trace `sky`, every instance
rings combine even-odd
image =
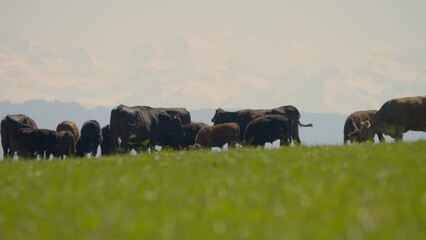
[[[0,101],[19,103],[34,99],[77,102],[89,108],[99,106],[114,107],[120,104],[160,107],[185,107],[190,110],[221,107],[225,109],[269,108],[292,104],[302,111],[318,113],[349,113],[360,110],[377,109],[387,100],[399,97],[426,95],[426,1],[420,0],[347,0],[307,1],[303,0],[259,1],[246,0],[242,1],[226,0],[204,1],[196,0],[164,1],[127,0],[115,1],[76,0],[72,1],[42,0],[37,1],[19,0],[0,0]]]

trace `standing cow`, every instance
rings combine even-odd
[[[414,131],[426,131],[426,96],[419,96],[417,97],[409,97],[393,99],[384,103],[377,113],[373,114],[369,120],[363,122],[360,131],[362,141],[373,141],[375,133],[380,132],[393,138],[397,141],[402,141],[404,133],[411,130]]]
[[[1,138],[2,146],[4,153],[4,158],[13,157],[15,152],[18,151],[19,146],[19,142],[18,133],[20,129],[25,128],[32,128],[36,129],[37,126],[34,120],[27,116],[23,114],[18,114],[14,115],[8,115],[2,119],[1,124]]]
[[[100,125],[96,120],[89,120],[84,123],[81,129],[81,135],[76,145],[76,152],[78,157],[84,157],[85,154],[90,153],[94,157],[96,157],[97,153],[98,146],[100,145],[102,141],[102,137]]]
[[[112,138],[113,152],[117,152],[117,147],[126,152],[134,148],[142,150],[150,148],[153,149],[158,144],[164,147],[173,142],[173,139],[177,139],[181,138],[183,134],[182,123],[178,115],[169,114],[164,110],[157,108],[153,108],[146,106],[136,106],[130,107],[123,105],[119,105],[111,111],[110,126]]]
[[[67,131],[71,132],[74,136],[74,137],[76,143],[80,137],[80,133],[79,129],[75,123],[71,121],[64,121],[60,123],[59,123],[56,129],[57,132],[66,131]]]
[[[362,122],[369,120],[377,111],[378,110],[369,110],[365,111],[358,111],[353,113],[348,116],[345,122],[344,127],[344,144],[347,144],[348,142],[353,143],[357,142],[357,143],[361,142],[360,131],[360,127],[361,129]],[[378,137],[381,142],[385,140],[383,134],[381,133],[376,133]]]
[[[241,130],[239,138],[240,141],[243,141],[246,128],[249,122],[259,117],[271,114],[280,114],[284,115],[288,117],[292,120],[292,138],[296,145],[301,143],[299,135],[299,126],[308,127],[312,127],[312,124],[303,125],[300,121],[300,114],[297,108],[291,105],[287,105],[271,109],[247,109],[241,110],[234,112],[225,111],[221,108],[217,109],[213,118],[212,117],[212,121],[215,125],[228,122],[234,122],[238,124]]]
[[[55,131],[46,129],[21,128],[18,133],[20,145],[19,143],[18,155],[19,157],[28,158],[36,158],[38,154],[42,158],[49,159],[50,155],[63,158],[65,154],[69,156],[73,153],[74,147],[74,136],[68,131],[63,131],[59,133]]]
[[[101,153],[102,156],[104,156],[112,154],[113,147],[111,129],[110,131],[110,126],[108,123],[106,126],[102,127],[101,131],[102,133]]]
[[[207,126],[200,129],[195,139],[195,146],[203,148],[219,147],[222,148],[227,142],[229,147],[234,147],[238,141],[240,132],[240,128],[238,124],[234,123],[226,123],[222,124],[218,124],[213,126]]]
[[[274,114],[259,117],[251,121],[247,126],[245,133],[245,143],[255,146],[264,146],[266,142],[272,142],[278,139],[280,140],[280,145],[288,145],[291,143],[292,129],[292,120],[284,115]]]

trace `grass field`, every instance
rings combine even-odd
[[[92,159],[73,159],[46,161],[16,161],[4,160],[0,162],[0,239],[426,239],[426,142],[416,142],[347,146],[294,147],[275,149],[238,149],[220,152],[201,151],[187,152],[174,152],[166,151],[150,154],[117,156]]]

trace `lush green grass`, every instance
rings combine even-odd
[[[387,144],[329,147],[296,147],[276,149],[238,149],[221,152],[163,152],[133,156],[118,156],[94,159],[74,159],[47,161],[14,161],[6,160],[0,162],[0,239],[219,239],[424,239],[426,235],[426,142]]]

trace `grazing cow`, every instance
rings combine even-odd
[[[246,128],[249,122],[258,117],[264,116],[270,114],[281,114],[291,118],[293,126],[292,127],[292,138],[296,145],[301,143],[299,135],[299,126],[306,127],[312,127],[312,124],[305,125],[300,123],[300,114],[297,108],[291,105],[287,105],[271,109],[246,109],[234,112],[225,111],[221,108],[217,109],[213,118],[212,117],[212,121],[215,125],[228,122],[236,122],[240,126],[241,132],[239,138],[240,141],[243,141]]]
[[[59,123],[56,129],[57,132],[66,131],[67,131],[71,132],[74,136],[75,141],[77,144],[77,142],[80,137],[80,133],[79,129],[75,123],[71,121],[62,121],[64,122]]]
[[[212,126],[207,126],[200,129],[195,139],[195,146],[203,147],[208,148],[214,147],[218,147],[222,148],[227,142],[229,147],[234,147],[238,141],[240,132],[240,127],[235,123],[222,123],[224,124],[219,124]]]
[[[58,157],[62,159],[66,156],[72,156],[75,154],[76,144],[76,139],[73,133],[69,131],[62,131],[58,132],[58,139],[56,147],[56,157]]]
[[[19,142],[18,133],[20,129],[25,128],[38,128],[34,120],[27,116],[22,114],[17,114],[15,115],[8,115],[2,119],[1,124],[1,138],[2,146],[4,153],[4,158],[13,157],[15,152],[19,149]]]
[[[266,142],[272,142],[278,139],[280,140],[280,145],[289,145],[291,142],[292,121],[289,117],[279,114],[272,114],[256,118],[250,122],[247,126],[245,133],[245,143],[255,146],[264,146]]]
[[[376,113],[378,111],[376,110],[369,110],[365,111],[358,111],[353,113],[348,116],[345,122],[344,127],[344,144],[347,144],[348,142],[353,143],[357,142],[357,143],[361,142],[360,133],[359,129],[361,128],[361,123],[370,119],[372,115]],[[378,137],[381,142],[385,140],[383,134],[381,133],[376,133]]]
[[[42,158],[49,159],[51,154],[55,157],[59,157],[63,158],[64,155],[71,155],[75,145],[74,141],[74,137],[72,133],[68,131],[64,131],[60,133],[52,130],[46,129],[21,128],[18,135],[20,140],[18,155],[19,157],[28,158],[36,158],[38,154]]]
[[[123,105],[119,105],[111,111],[110,126],[112,138],[113,152],[117,152],[117,147],[126,152],[133,148],[137,150],[142,150],[150,148],[154,150],[154,146],[158,144],[163,147],[166,147],[173,144],[174,139],[180,139],[183,135],[182,123],[179,116],[169,114],[164,110],[157,108],[153,108],[146,106],[136,106],[130,107]],[[119,139],[122,142],[119,144]]]
[[[404,133],[411,130],[414,131],[426,131],[426,96],[419,96],[417,97],[409,97],[393,99],[384,103],[377,113],[373,114],[369,120],[363,122],[360,130],[362,141],[372,141],[376,132],[380,132],[393,138],[397,141],[402,141]]]
[[[189,123],[191,123],[191,119],[190,112],[185,108],[153,108],[160,111],[164,111],[168,114],[170,115],[174,115],[179,116],[182,125]]]
[[[106,126],[102,127],[101,131],[102,133],[101,153],[102,156],[104,156],[112,154],[113,147],[112,142],[112,137],[111,133],[110,126],[108,123]]]
[[[98,147],[101,143],[102,141],[102,137],[100,125],[96,120],[89,120],[84,123],[81,129],[81,135],[76,145],[77,156],[80,157],[84,157],[85,154],[90,153],[94,157],[96,157]]]
[[[188,146],[193,145],[195,144],[195,140],[198,133],[201,128],[209,126],[207,124],[200,122],[192,122],[190,123],[185,124],[181,127],[183,127],[184,133],[184,137],[180,140],[179,147],[181,149],[187,148]]]
[[[182,137],[180,138],[175,139],[172,141],[171,148],[176,149],[184,149],[188,148],[188,146],[196,144],[195,143],[195,139],[198,132],[201,128],[208,126],[209,125],[201,122],[192,122],[190,123],[184,124],[182,125],[183,131],[184,133]]]

